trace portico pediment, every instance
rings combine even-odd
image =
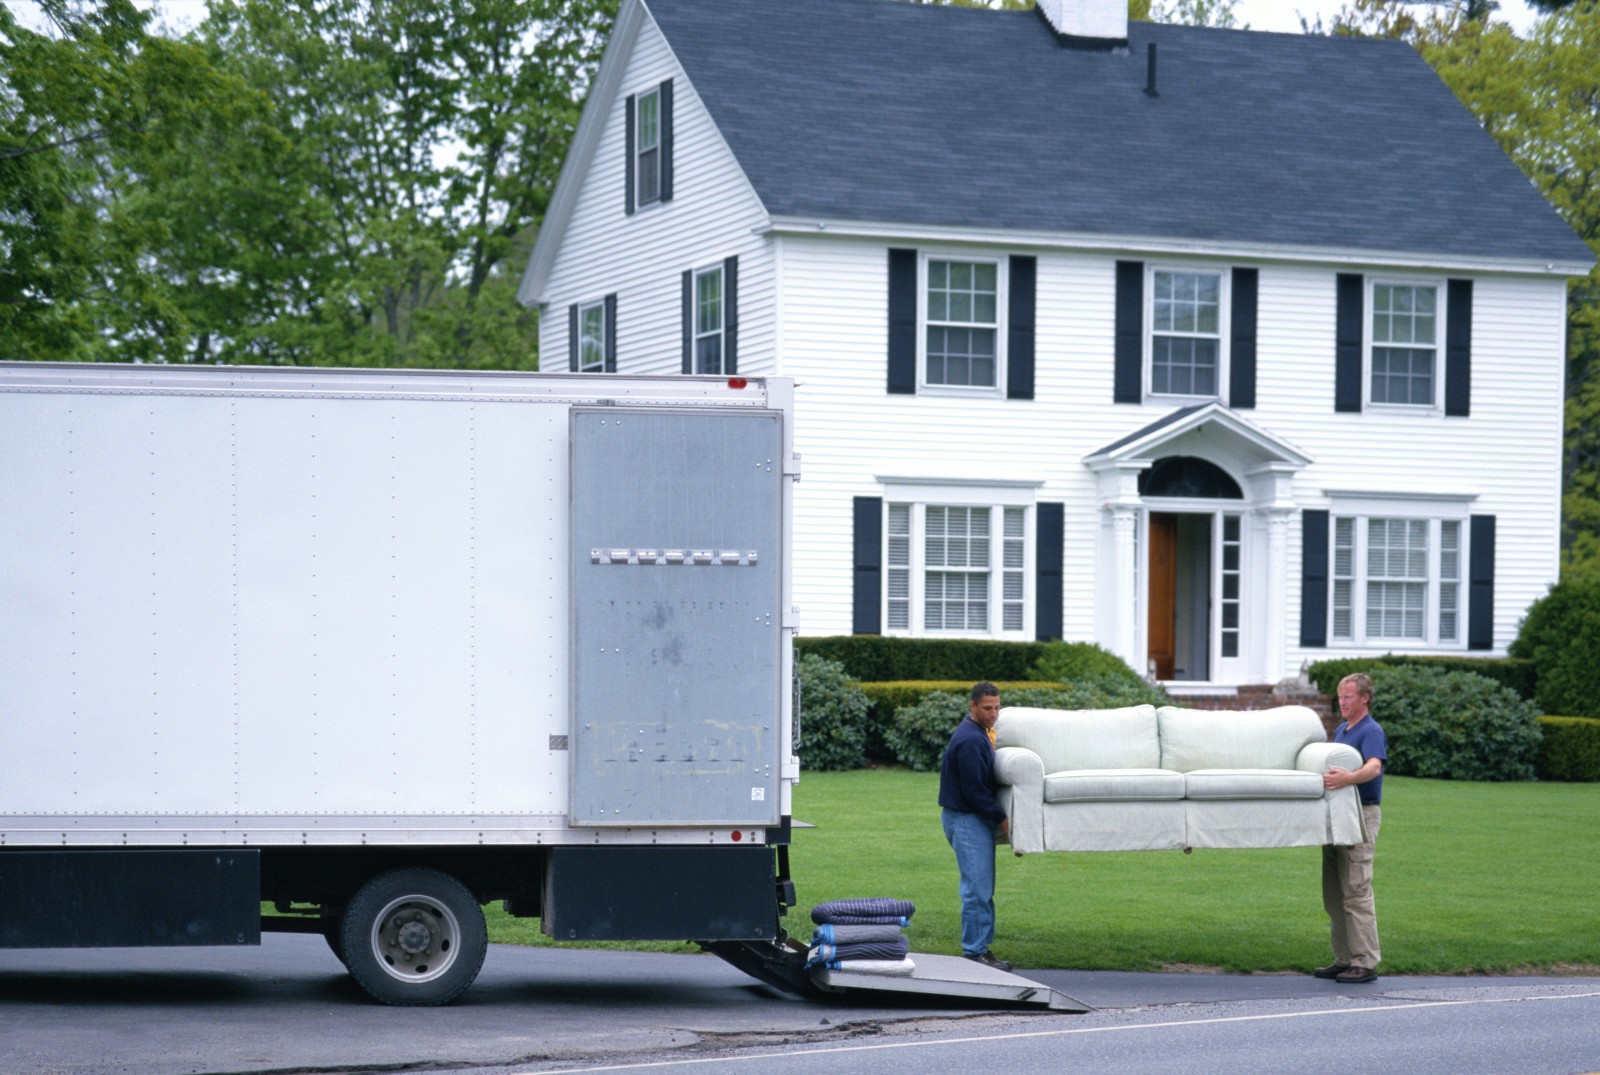
[[[1286,504],[1293,475],[1312,462],[1311,457],[1283,438],[1251,422],[1218,401],[1182,407],[1127,434],[1084,457],[1084,464],[1099,475],[1101,496],[1107,504],[1138,502],[1138,476],[1160,459],[1171,457],[1192,457],[1204,460],[1234,476],[1246,492],[1246,498],[1258,505]]]

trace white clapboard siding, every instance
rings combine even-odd
[[[716,266],[729,256],[738,255],[738,372],[753,375],[771,374],[775,357],[772,242],[762,236],[767,214],[654,22],[646,17],[627,61],[619,90],[608,106],[596,151],[585,174],[569,177],[581,185],[540,301],[540,363],[552,373],[569,368],[568,306],[617,294],[617,371],[633,374],[680,373],[682,341],[681,281],[684,270]],[[666,78],[673,79],[673,199],[625,214],[626,97],[654,89]]]
[[[1078,640],[1095,638],[1096,531],[1101,521],[1094,476],[1081,464],[1084,456],[1171,411],[1172,404],[1112,404],[1115,254],[1038,251],[1036,397],[1032,402],[978,397],[890,396],[886,388],[888,242],[823,236],[783,238],[779,265],[781,372],[799,379],[797,441],[806,472],[797,497],[796,586],[804,634],[849,633],[851,621],[851,498],[881,495],[880,477],[998,478],[1039,481],[1038,500],[1065,502],[1064,635]],[[1296,478],[1292,497],[1301,508],[1326,508],[1328,490],[1472,494],[1472,513],[1497,516],[1495,651],[1509,643],[1525,608],[1557,576],[1564,288],[1560,279],[1475,276],[1471,418],[1369,410],[1356,415],[1333,411],[1335,278],[1350,266],[1259,263],[1257,408],[1240,412],[1247,420],[1300,449],[1313,460]],[[1288,631],[1282,675],[1339,649],[1299,649],[1299,530],[1295,521],[1281,600]],[[1005,255],[1004,248],[974,243],[964,249],[977,256]]]

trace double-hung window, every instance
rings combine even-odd
[[[1370,356],[1370,401],[1374,404],[1435,406],[1439,364],[1440,317],[1439,288],[1435,283],[1396,283],[1379,280],[1371,283]]]
[[[1150,280],[1149,386],[1153,395],[1217,397],[1221,394],[1223,367],[1222,328],[1223,274],[1217,271],[1153,268]]]
[[[659,89],[638,96],[635,103],[635,144],[631,149],[636,158],[637,200],[640,207],[660,200],[661,193],[661,102]]]
[[[885,618],[886,629],[893,634],[1024,637],[1029,603],[1030,507],[1018,504],[998,504],[891,502],[886,505]]]
[[[578,310],[578,372],[601,372],[605,371],[606,341],[606,322],[604,301],[580,306]]]
[[[693,351],[694,355],[694,372],[702,374],[719,374],[723,372],[725,316],[723,266],[698,271],[694,275]]]
[[[1463,582],[1467,529],[1465,517],[1445,517],[1405,514],[1380,506],[1370,512],[1333,513],[1331,635],[1334,642],[1454,646],[1464,641]]]
[[[969,260],[929,256],[924,263],[924,286],[923,382],[924,386],[991,390],[1000,388],[1000,314],[1002,294],[1000,263],[992,260]]]

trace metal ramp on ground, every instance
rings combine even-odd
[[[888,975],[821,968],[805,969],[805,950],[771,943],[731,942],[705,942],[702,946],[753,977],[788,992],[817,998],[848,997],[913,1000],[968,1001],[977,1006],[1078,1013],[1090,1012],[1093,1008],[1044,984],[1016,973],[1001,971],[961,957],[910,952],[915,968],[910,975]]]

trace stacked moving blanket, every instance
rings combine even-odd
[[[902,931],[916,910],[911,902],[878,897],[832,901],[816,905],[811,914],[817,928],[812,937],[806,966],[865,973],[906,976],[913,972],[915,965],[909,957],[909,944]]]

